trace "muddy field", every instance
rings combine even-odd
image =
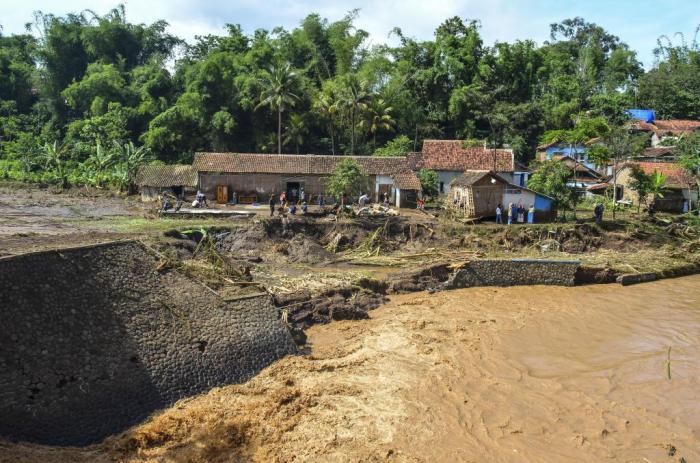
[[[700,277],[688,277],[626,288],[615,285],[569,288],[474,288],[429,295],[422,293],[394,296],[390,303],[372,312],[370,320],[337,322],[309,329],[310,356],[281,359],[247,384],[216,389],[205,395],[183,401],[124,434],[87,449],[53,449],[30,446],[0,446],[0,462],[122,461],[197,462],[266,461],[477,461],[532,462],[571,461],[695,461],[700,458],[700,413],[698,409],[700,328]]]

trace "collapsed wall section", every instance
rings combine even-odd
[[[245,381],[276,359],[296,352],[296,348],[269,296],[261,295],[235,301],[224,301],[212,290],[174,271],[157,272],[158,258],[136,241],[29,254],[0,259],[0,437],[48,444],[79,445],[91,443],[122,430],[181,398],[202,392],[216,386]]]

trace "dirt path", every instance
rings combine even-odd
[[[125,434],[88,449],[65,450],[0,445],[0,462],[114,461],[207,462],[251,461],[499,461],[504,462],[599,461],[697,461],[700,457],[700,357],[696,356],[700,345],[700,277],[696,276],[625,288],[615,285],[569,288],[536,287],[467,289],[429,295],[424,293],[395,296],[389,304],[373,312],[371,320],[338,322],[310,329],[311,356],[282,359],[244,385],[216,389],[206,395],[184,401]],[[668,347],[672,346],[670,381],[666,365]]]

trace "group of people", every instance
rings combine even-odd
[[[280,215],[283,216],[286,209],[291,215],[296,215],[298,210],[296,201],[289,201],[286,192],[282,191],[279,195],[279,206],[278,210]],[[301,190],[299,207],[302,215],[308,213],[308,207],[303,190]],[[274,214],[275,208],[277,201],[275,194],[270,194],[269,200],[270,214],[271,218]],[[322,206],[322,197],[319,202]]]
[[[534,223],[535,215],[535,209],[533,204],[526,210],[522,203],[518,203],[517,207],[514,203],[510,203],[507,208],[507,224],[510,225],[515,222],[520,223],[525,223],[526,219],[529,224]],[[504,216],[503,206],[499,203],[496,208],[496,224],[503,224],[503,214]]]

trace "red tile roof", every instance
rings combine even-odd
[[[642,169],[642,171],[648,175],[658,172],[662,174],[666,177],[666,186],[673,188],[687,188],[692,187],[695,183],[692,174],[676,163],[664,162],[629,162],[625,165],[636,164]]]
[[[410,171],[399,173],[391,175],[395,187],[400,189],[409,190],[421,190],[421,185],[420,181],[414,172]]]
[[[442,171],[490,170],[494,168],[494,151],[496,158],[496,172],[514,172],[514,158],[512,150],[499,149],[493,150],[482,147],[462,147],[462,140],[424,140],[422,151],[415,161],[415,169],[423,168]]]
[[[406,157],[343,156],[321,155],[286,155],[251,153],[196,153],[193,168],[198,172],[247,173],[295,174],[328,175],[343,159],[353,159],[358,163],[366,175],[390,175],[411,171]]]
[[[689,134],[700,129],[700,121],[690,120],[656,120],[652,123],[648,123],[643,121],[635,121],[631,123],[631,128],[643,131],[651,131],[657,133],[657,135],[674,135]]]

